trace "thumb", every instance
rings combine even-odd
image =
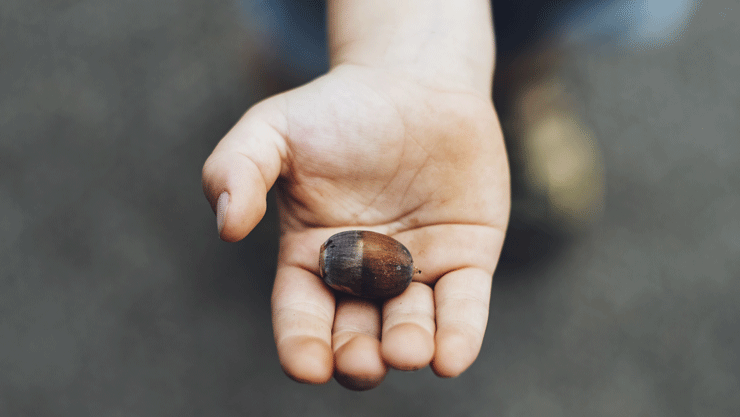
[[[246,113],[219,143],[204,164],[202,175],[203,190],[216,215],[219,235],[225,241],[234,242],[242,239],[260,222],[266,210],[266,195],[279,176],[287,154],[287,147],[284,138],[275,126],[279,126],[284,119],[282,112],[268,101],[258,104]]]

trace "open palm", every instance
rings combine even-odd
[[[352,389],[369,389],[380,383],[390,367],[403,370],[419,369],[429,364],[439,376],[455,376],[465,370],[478,356],[487,321],[491,281],[503,240],[509,212],[509,176],[501,132],[488,94],[428,85],[396,73],[355,66],[339,66],[326,75],[302,87],[265,100],[251,109],[218,145],[204,166],[203,179],[205,194],[218,214],[220,235],[227,241],[241,240],[264,215],[266,191],[277,182],[281,230],[280,253],[272,303],[274,331],[281,364],[288,375],[301,382],[322,383],[334,375],[339,382]],[[409,249],[421,273],[404,293],[382,304],[349,296],[337,296],[318,278],[318,254],[321,243],[334,233],[351,229],[373,230],[393,236]]]

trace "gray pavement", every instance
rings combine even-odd
[[[496,273],[487,338],[477,363],[458,379],[439,380],[427,369],[411,373],[392,372],[381,387],[366,393],[349,392],[333,382],[323,386],[302,386],[284,376],[277,360],[270,327],[269,296],[277,249],[275,204],[255,233],[238,245],[217,240],[214,217],[200,190],[200,167],[214,145],[261,92],[248,28],[235,5],[227,1],[79,1],[3,0],[0,4],[0,416],[325,416],[329,415],[530,416],[740,416],[740,156],[740,4],[733,0],[704,1],[680,40],[657,50],[627,53],[604,47],[571,47],[562,75],[582,114],[600,140],[606,163],[608,193],[604,219],[582,238],[563,248],[552,261],[534,268]]]

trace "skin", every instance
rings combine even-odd
[[[430,365],[439,377],[456,377],[471,365],[479,353],[487,322],[492,277],[502,246],[510,208],[508,165],[500,127],[490,97],[493,62],[493,41],[488,2],[473,0],[457,2],[416,1],[329,1],[329,28],[332,68],[329,73],[301,87],[264,100],[250,109],[216,147],[203,168],[203,189],[216,214],[220,238],[233,242],[244,238],[264,216],[267,190],[276,185],[281,228],[280,251],[272,298],[273,329],[280,362],[287,376],[304,383],[324,383],[333,377],[345,387],[362,391],[379,385],[390,368],[412,371]],[[371,230],[390,235],[404,244],[412,253],[415,265],[423,271],[403,294],[381,303],[335,294],[319,279],[318,256],[320,245],[332,234],[351,229]]]

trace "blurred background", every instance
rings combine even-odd
[[[232,245],[217,238],[215,219],[200,190],[200,168],[213,147],[245,110],[262,98],[315,77],[327,69],[321,2],[236,0],[2,0],[0,7],[0,416],[324,416],[328,415],[531,416],[736,416],[740,407],[740,142],[740,14],[737,0],[540,1],[494,2],[499,45],[495,95],[512,158],[514,210],[504,261],[495,275],[488,331],[479,360],[459,378],[441,381],[428,369],[410,373],[391,372],[379,388],[363,393],[349,392],[333,381],[323,386],[304,386],[283,375],[272,340],[269,300],[277,252],[277,223],[271,194],[265,219],[246,240]]]

